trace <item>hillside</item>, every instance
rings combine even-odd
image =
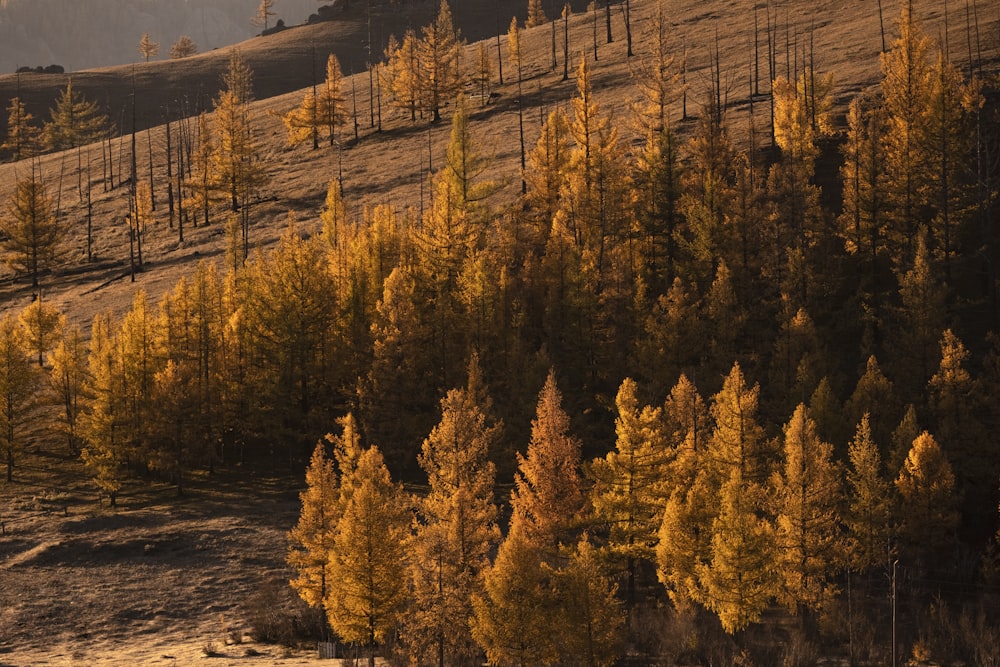
[[[413,125],[397,112],[385,111],[384,133],[374,132],[370,120],[369,77],[362,72],[344,85],[356,95],[361,142],[348,142],[341,154],[287,147],[283,125],[274,113],[282,114],[299,104],[302,92],[292,92],[310,85],[314,45],[321,69],[327,51],[336,53],[346,74],[364,63],[364,15],[355,4],[343,21],[300,27],[238,45],[241,55],[253,69],[256,119],[272,178],[254,223],[254,243],[267,244],[279,235],[285,214],[292,210],[303,223],[315,220],[329,181],[343,163],[345,198],[356,211],[383,202],[400,209],[418,205],[428,139],[440,160],[448,137],[448,126]],[[781,35],[776,44],[779,73],[804,47],[811,30],[817,72],[834,76],[833,98],[842,115],[851,97],[872,87],[878,79],[879,27],[876,7],[856,8],[845,0],[814,8],[803,2],[790,3],[780,14]],[[707,12],[696,2],[675,4],[671,40],[688,53],[688,111],[694,118],[710,85],[709,53],[718,31],[720,44],[734,45],[720,51],[729,120],[736,140],[743,141],[748,109],[746,81],[752,33],[738,1],[730,0]],[[66,265],[72,275],[47,286],[48,296],[76,322],[87,324],[94,313],[110,306],[120,312],[133,288],[105,282],[120,274],[129,252],[119,222],[128,205],[124,194],[96,181],[93,186],[96,269],[87,269],[82,225],[75,225]],[[179,61],[135,65],[137,128],[151,127],[164,117],[210,107],[228,62],[228,52],[212,52]],[[535,141],[544,110],[566,103],[574,92],[574,81],[562,81],[562,57],[555,72],[550,71],[548,27],[526,32],[524,79],[528,146]],[[160,292],[202,256],[220,253],[220,229],[192,230],[181,247],[162,224],[147,237],[149,264],[137,280],[152,296]],[[495,138],[486,148],[493,153],[495,171],[505,188],[498,201],[512,193],[517,172],[516,107],[509,72],[504,86],[496,86],[497,102],[474,111],[473,132]],[[596,98],[616,117],[625,118],[635,93],[625,49],[621,14],[613,14],[616,42],[604,44],[602,11],[600,54],[593,71]],[[83,221],[86,213],[78,188],[77,162],[89,155],[95,169],[101,168],[99,147],[92,146],[81,156],[70,153],[42,157],[40,174],[68,220]],[[130,126],[132,66],[75,74],[74,87],[93,100],[108,100],[103,107],[118,109],[119,126]],[[456,24],[466,37],[493,33],[498,9],[505,0],[499,4],[475,1],[455,5]],[[66,83],[60,75],[34,75],[21,79],[21,93],[36,118],[47,118],[46,105]],[[432,18],[431,2],[407,4],[401,12],[383,5],[382,24],[387,34],[402,34],[405,25],[422,25]],[[139,140],[140,171],[146,171],[147,143],[153,147],[155,180],[163,183],[165,132],[161,126]],[[578,13],[571,16],[571,53],[591,49],[592,17]],[[993,63],[1000,52],[1000,16],[981,24],[983,59]],[[914,4],[931,35],[943,27],[943,12],[931,2]],[[641,54],[644,22],[651,21],[653,2],[635,3],[636,49]],[[7,200],[21,165],[0,163],[0,199]],[[30,296],[25,288],[6,282],[7,307],[18,308]],[[127,163],[128,139],[114,140],[119,168]],[[953,20],[951,30],[954,44],[964,44],[965,25]],[[0,77],[2,95],[12,95],[17,84],[14,76]],[[382,156],[387,150],[402,157],[387,174]],[[682,135],[693,127],[682,122],[677,129]],[[680,99],[675,101],[674,115],[679,117]]]
[[[172,43],[182,34],[191,37],[203,52],[240,42],[261,31],[249,21],[259,3],[252,0],[185,0],[181,1],[151,0],[132,1],[114,0],[92,0],[85,5],[68,5],[58,0],[4,0],[0,5],[0,72],[13,72],[18,66],[61,65],[68,71],[78,71],[135,62],[138,40],[145,31],[160,44],[159,59],[166,59]],[[270,27],[280,18],[288,25],[302,24],[320,6],[313,0],[282,0],[275,5],[276,16],[270,17]]]
[[[808,54],[820,75],[832,74],[833,135],[823,139],[815,162],[821,212],[801,234],[780,236],[781,183],[759,184],[750,205],[762,230],[740,267],[733,239],[706,251],[711,234],[685,236],[675,290],[643,279],[590,281],[599,262],[566,250],[573,242],[521,200],[518,91],[503,37],[503,82],[484,104],[477,87],[467,86],[470,135],[486,166],[476,175],[491,182],[482,265],[463,265],[456,275],[417,272],[430,254],[431,173],[444,170],[454,107],[445,107],[442,122],[412,121],[404,110],[378,106],[365,68],[368,18],[357,1],[339,19],[245,41],[237,46],[254,73],[253,133],[268,178],[247,210],[254,271],[225,289],[254,289],[270,276],[263,254],[275,247],[310,253],[329,185],[341,176],[346,237],[308,259],[297,276],[318,302],[337,303],[336,319],[324,311],[296,323],[330,319],[310,348],[310,372],[297,377],[280,344],[265,351],[238,348],[249,359],[246,387],[219,370],[221,396],[196,395],[192,382],[176,393],[158,393],[148,406],[150,448],[162,447],[176,426],[178,451],[204,427],[216,440],[181,474],[142,450],[117,466],[126,473],[116,509],[100,506],[88,471],[66,446],[66,437],[40,421],[25,428],[12,483],[0,482],[0,665],[171,664],[290,665],[311,662],[316,652],[250,641],[251,627],[274,610],[275,618],[308,626],[287,582],[287,530],[295,523],[305,458],[336,418],[355,408],[410,489],[427,490],[416,472],[417,450],[439,416],[437,398],[463,383],[469,349],[493,352],[484,356],[486,382],[506,428],[494,456],[505,503],[546,369],[554,365],[585,460],[602,457],[616,445],[616,391],[627,372],[640,382],[640,401],[659,406],[682,371],[696,381],[709,410],[735,357],[760,392],[760,440],[775,448],[796,403],[809,401],[840,462],[845,461],[857,405],[850,400],[876,350],[899,393],[868,396],[887,461],[907,403],[919,405],[920,425],[964,433],[936,409],[904,338],[911,309],[900,285],[916,272],[915,251],[901,242],[876,257],[880,318],[865,319],[869,267],[832,231],[842,201],[839,171],[848,103],[858,94],[875,93],[882,50],[876,2],[785,0],[776,11],[775,63],[779,74],[799,70]],[[228,212],[222,203],[211,208],[211,224],[167,225],[167,119],[173,141],[198,125],[193,112],[210,109],[229,59],[228,49],[183,59],[73,73],[73,85],[129,127],[134,89],[138,179],[152,183],[156,222],[145,233],[142,270],[130,272],[128,188],[121,180],[130,163],[131,135],[110,141],[114,176],[108,174],[107,145],[92,145],[39,158],[37,163],[0,164],[0,203],[36,168],[68,229],[67,251],[38,287],[0,266],[0,314],[17,313],[40,297],[88,335],[95,314],[128,312],[138,292],[148,294],[152,314],[181,281],[209,262],[224,272]],[[783,164],[767,139],[770,88],[755,72],[753,27],[756,17],[762,53],[766,5],[739,0],[669,2],[669,41],[686,71],[686,96],[679,85],[669,113],[682,144],[704,129],[717,56],[720,114],[735,149],[724,166],[735,174],[751,144],[751,110],[760,165]],[[622,6],[610,13],[614,41],[606,41],[604,5],[596,15],[578,3],[568,21],[570,61],[552,67],[549,24],[524,31],[521,108],[529,150],[538,142],[545,118],[557,108],[571,112],[581,54],[591,67],[593,100],[619,132],[619,168],[641,163],[642,133],[633,121],[634,73],[652,51],[655,0],[631,0],[634,57],[628,58]],[[777,664],[797,649],[794,613],[772,604],[762,623],[733,639],[723,631],[712,611],[675,615],[650,565],[639,599],[652,600],[628,647],[640,660],[672,655],[722,664],[761,655],[756,664]],[[1000,380],[987,332],[995,323],[995,230],[967,230],[946,315],[926,320],[956,326],[972,353],[983,402],[963,401],[955,411],[986,432],[997,423],[992,381]],[[960,570],[936,578],[914,568],[907,571],[906,650],[929,640],[925,628],[944,627],[931,585],[945,578],[949,604],[979,585],[978,551],[996,530],[995,489],[962,499],[977,504],[966,524],[950,526]],[[299,105],[312,83],[313,62],[337,53],[345,72],[348,109],[355,109],[357,134],[344,127],[335,146],[289,146],[282,116]],[[884,664],[886,643],[878,631],[886,616],[881,569],[858,585],[867,596],[852,612],[840,597],[816,622],[830,642],[822,648],[842,658],[847,649],[867,646],[871,664]],[[988,79],[995,80],[1000,66],[1000,15],[980,6],[978,44],[975,48],[963,12],[949,5],[948,38],[953,59],[963,72],[973,51]],[[474,0],[453,3],[456,24],[469,41],[463,61],[473,63],[482,37],[494,59],[497,31],[524,2]],[[437,2],[375,3],[376,42],[427,23],[437,12]],[[31,112],[41,119],[67,77],[57,75],[0,76],[0,100],[19,89]],[[232,332],[273,305],[272,323],[288,319],[260,288],[240,311],[210,325],[225,340],[207,358],[266,336],[241,338]],[[706,305],[726,264],[734,270],[733,299],[721,305],[736,315],[719,325],[718,303]],[[628,220],[607,265],[625,266],[644,241]],[[913,2],[926,33],[945,35],[944,5],[931,0]],[[358,253],[334,280],[324,268],[329,258]],[[622,211],[642,199],[641,186],[618,192]],[[898,7],[886,7],[886,43],[896,38]],[[727,205],[735,210],[744,183],[733,174]],[[948,251],[937,248],[934,283],[941,284]],[[920,342],[939,356],[940,327]],[[158,392],[171,374],[161,367],[149,380]],[[787,251],[807,237],[809,262]],[[787,269],[808,264],[801,287]],[[940,359],[923,357],[928,377]],[[1000,462],[987,450],[983,471]],[[726,235],[740,216],[726,214]],[[293,219],[297,233],[279,241]],[[171,482],[185,476],[181,498]],[[994,137],[997,116],[983,121]],[[543,2],[550,17],[561,3]]]

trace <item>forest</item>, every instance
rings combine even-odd
[[[969,42],[967,63],[954,62],[905,4],[880,56],[880,84],[839,107],[807,43],[780,59],[770,16],[747,128],[731,128],[717,43],[708,91],[689,89],[684,60],[670,45],[664,2],[637,34],[628,117],[610,114],[594,97],[590,56],[557,52],[570,12],[550,18],[531,0],[526,24],[510,23],[501,61],[521,100],[523,32],[543,25],[576,93],[545,116],[537,141],[527,141],[520,116],[518,196],[500,200],[492,139],[476,132],[475,111],[489,103],[497,74],[484,42],[470,59],[443,0],[436,21],[390,42],[368,85],[378,92],[378,125],[393,115],[419,127],[450,123],[447,151],[429,166],[417,202],[351,206],[340,173],[331,179],[318,221],[290,211],[281,239],[265,250],[250,243],[253,207],[269,178],[252,103],[252,72],[235,50],[212,111],[178,124],[166,150],[170,230],[221,227],[226,250],[157,296],[138,289],[127,313],[98,313],[88,328],[74,324],[42,298],[0,320],[0,446],[11,483],[28,432],[44,428],[73,452],[112,508],[127,478],[170,480],[180,495],[191,472],[257,460],[306,469],[300,519],[289,533],[292,586],[315,616],[316,631],[405,664],[575,665],[636,664],[814,664],[822,656],[843,656],[855,664],[993,664],[999,654],[1000,500],[1000,228],[1000,78]],[[114,164],[107,118],[69,84],[43,126],[12,98],[1,152],[27,165],[0,218],[6,260],[18,279],[38,286],[67,254],[53,199],[31,165],[42,149],[75,151],[96,141],[106,172]],[[281,115],[289,146],[329,151],[359,140],[359,111],[335,55],[315,85]],[[141,271],[154,197],[134,139],[124,177],[131,272]],[[593,7],[594,55],[604,17]]]

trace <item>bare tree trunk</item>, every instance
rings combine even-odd
[[[570,7],[568,3],[564,5],[562,16],[563,17],[564,49],[564,68],[562,80],[568,80],[569,76],[569,41],[568,20],[570,12]]]
[[[613,39],[611,23],[611,17],[610,0],[605,0],[606,32],[606,40],[609,44],[613,42]]]

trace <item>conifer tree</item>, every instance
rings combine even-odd
[[[867,360],[864,374],[860,377],[854,390],[844,405],[844,417],[851,423],[858,424],[867,413],[873,440],[881,445],[883,454],[888,446],[892,432],[898,423],[901,408],[893,382],[884,375],[875,356],[871,355]],[[912,436],[906,446],[912,441]]]
[[[923,133],[924,113],[928,103],[930,82],[928,56],[930,42],[912,11],[912,3],[902,3],[901,14],[898,22],[899,36],[888,52],[881,53],[881,66],[883,77],[881,89],[887,114],[887,125],[883,138],[888,189],[888,210],[892,224],[894,253],[904,257],[913,252],[917,239],[918,223],[918,208],[921,202],[920,191],[924,184],[923,171],[926,155],[921,149],[919,138]]]
[[[901,470],[914,440],[925,430],[920,426],[915,405],[911,403],[907,405],[902,417],[891,434],[890,439],[889,454],[885,461],[885,465],[892,479]]]
[[[737,470],[749,486],[753,484],[761,485],[769,479],[774,455],[757,420],[758,402],[760,390],[759,385],[748,386],[739,363],[735,363],[723,383],[721,390],[713,397],[710,409],[714,425],[711,436],[707,444],[707,468],[713,475],[717,486],[725,483],[731,476],[731,471]]]
[[[677,275],[679,257],[678,242],[684,221],[680,210],[682,171],[679,152],[679,142],[669,126],[665,125],[662,130],[649,133],[643,150],[639,156],[634,177],[637,214],[641,237],[640,249],[642,266],[640,275],[653,295],[659,295],[666,291]]]
[[[611,266],[611,259],[614,242],[623,231],[626,195],[622,158],[619,151],[617,129],[603,113],[594,98],[590,80],[590,69],[585,58],[581,58],[577,73],[577,96],[572,100],[573,116],[570,127],[575,146],[570,158],[563,197],[563,209],[567,222],[594,276],[594,291],[600,295]]]
[[[329,145],[334,146],[336,142],[338,127],[346,121],[348,116],[343,88],[343,73],[338,59],[332,52],[328,57],[326,65],[326,77],[317,99],[318,116],[320,120],[327,128]]]
[[[22,431],[29,422],[29,417],[35,406],[35,392],[40,379],[39,371],[30,360],[30,350],[23,330],[12,313],[8,313],[0,321],[0,407],[0,450],[6,462],[6,479],[8,483],[12,482],[15,463],[22,446],[21,439]]]
[[[849,564],[855,571],[864,573],[875,567],[888,564],[890,534],[893,511],[890,484],[884,477],[878,445],[873,439],[867,412],[858,424],[855,435],[849,446],[849,468],[846,475],[848,506],[845,521],[849,537]]]
[[[30,277],[33,288],[39,285],[40,274],[50,268],[61,254],[65,230],[58,222],[52,210],[52,204],[45,186],[33,172],[30,178],[18,181],[7,205],[5,214],[0,217],[0,229],[5,237],[1,245],[6,252],[5,262],[15,271],[25,273]]]
[[[322,239],[316,236],[303,240],[293,220],[273,251],[256,255],[246,268],[246,290],[243,316],[261,373],[259,386],[262,410],[298,414],[302,420],[310,418],[320,387],[326,386],[325,379],[328,335],[336,314],[336,305],[330,297],[336,292],[333,279],[328,271],[316,268],[324,266],[325,253]]]
[[[557,630],[559,640],[559,654],[563,661],[576,665],[591,667],[608,667],[618,660],[623,625],[625,620],[620,604],[615,595],[616,588],[605,574],[598,550],[591,543],[585,534],[578,542],[566,567],[557,573],[556,584],[560,606],[560,624]]]
[[[96,103],[87,101],[81,93],[74,92],[72,78],[70,78],[65,89],[60,93],[51,112],[51,120],[44,127],[46,145],[52,150],[61,150],[78,147],[95,141],[102,136],[108,125],[108,118],[101,113]]]
[[[389,90],[393,104],[409,115],[411,121],[415,121],[421,98],[420,77],[420,41],[412,29],[408,29],[404,35],[403,40],[397,47],[391,43],[387,51],[387,77],[389,81]]]
[[[143,465],[150,465],[153,453],[151,440],[158,430],[153,418],[158,414],[154,391],[156,375],[163,367],[166,361],[162,353],[160,328],[162,323],[151,306],[145,290],[138,290],[135,295],[130,310],[123,316],[118,333],[117,343],[122,379],[122,398],[121,421],[125,456]]]
[[[146,63],[150,58],[156,56],[159,51],[159,43],[154,41],[151,37],[148,31],[143,33],[138,45],[138,51]]]
[[[838,220],[840,232],[848,252],[865,256],[869,266],[867,290],[876,298],[883,289],[880,279],[878,261],[886,253],[887,217],[886,199],[887,177],[885,170],[885,156],[882,138],[885,131],[885,110],[879,105],[863,105],[861,97],[851,101],[847,116],[847,139],[842,149],[844,160],[840,168],[841,181],[843,185],[843,210]]]
[[[492,94],[492,82],[494,74],[492,61],[485,41],[480,41],[477,48],[476,61],[477,65],[476,69],[475,82],[478,86],[480,91],[480,102],[482,106],[488,104]]]
[[[418,60],[417,81],[420,101],[423,108],[430,113],[432,122],[440,121],[440,108],[456,97],[464,81],[460,58],[461,41],[453,25],[451,10],[446,0],[441,0],[438,16],[434,22],[424,27],[422,31],[423,35],[417,46]]]
[[[6,109],[8,113],[6,135],[4,142],[0,146],[0,150],[8,151],[13,161],[19,161],[25,158],[33,156],[38,150],[41,137],[41,129],[33,125],[34,116],[26,111],[25,106],[20,97],[12,97]]]
[[[121,467],[127,459],[127,443],[125,431],[125,380],[117,336],[112,331],[111,315],[97,315],[93,322],[88,357],[88,379],[86,390],[89,399],[81,418],[81,433],[85,443],[81,453],[81,457],[100,492],[108,496],[111,507],[115,507],[117,495],[121,487]]]
[[[310,90],[305,93],[299,106],[287,113],[282,118],[288,133],[288,145],[294,146],[307,141],[311,141],[313,149],[317,149],[319,144],[319,130],[321,123],[320,119],[319,104],[316,93]]]
[[[183,206],[185,210],[201,214],[204,226],[210,223],[210,210],[213,204],[224,198],[225,194],[221,187],[213,157],[216,149],[211,127],[206,114],[202,113],[199,117],[197,142],[190,158],[190,177],[184,181],[184,187],[187,192]]]
[[[970,355],[962,342],[950,329],[945,329],[940,341],[941,360],[937,371],[928,383],[929,404],[936,419],[936,432],[943,443],[947,443],[949,458],[953,465],[959,487],[965,496],[966,517],[975,514],[975,508],[989,502],[995,489],[998,470],[997,449],[981,423],[980,415],[989,412],[981,410],[983,391],[982,385],[973,379],[966,368]]]
[[[248,222],[246,210],[247,206],[267,179],[266,171],[257,156],[258,144],[252,125],[250,102],[252,98],[252,72],[236,49],[231,52],[227,73],[223,76],[225,88],[213,102],[215,113],[215,135],[216,145],[214,164],[217,179],[231,200],[231,207],[234,212],[243,210],[244,235]]]
[[[689,482],[676,485],[665,504],[656,549],[657,575],[676,606],[681,607],[691,602],[705,603],[707,599],[703,576],[712,557],[712,530],[713,522],[718,513],[716,493],[706,471],[700,469],[696,474],[693,469],[689,474]],[[695,469],[702,457],[689,456],[687,465]]]
[[[908,555],[927,565],[943,557],[941,548],[952,542],[959,517],[956,508],[957,501],[954,495],[955,481],[951,466],[944,452],[932,435],[925,431],[913,441],[903,467],[895,481],[895,486],[901,498],[899,524],[901,545]]]
[[[663,409],[664,427],[667,440],[672,450],[671,472],[669,476],[675,489],[689,487],[693,482],[710,436],[710,422],[708,409],[694,384],[682,373],[666,398]]]
[[[917,138],[929,164],[925,167],[930,171],[925,188],[920,194],[922,198],[933,210],[929,228],[938,259],[942,262],[946,281],[951,283],[953,278],[952,268],[957,250],[960,246],[962,228],[972,206],[973,169],[969,166],[977,161],[975,116],[984,103],[977,81],[966,83],[958,69],[948,61],[943,49],[939,49],[936,60],[929,72],[928,97],[921,124],[922,136]]]
[[[267,31],[270,17],[275,15],[273,8],[275,0],[261,0],[254,14],[251,18],[251,23],[258,27],[262,27],[265,32]]]
[[[405,557],[404,545],[410,522],[406,499],[400,485],[392,482],[380,451],[374,445],[362,453],[350,478],[342,478],[342,484],[349,485],[352,491],[338,523],[328,570],[329,580],[338,583],[328,591],[324,602],[330,626],[342,640],[368,647],[368,666],[375,667],[375,647],[384,641],[397,625],[406,596]]]
[[[610,531],[608,547],[612,556],[623,564],[628,577],[627,599],[630,606],[634,602],[635,576],[640,561],[653,562],[663,503],[666,493],[665,487],[669,453],[662,422],[662,409],[639,405],[636,382],[627,378],[621,384],[616,399],[616,448],[604,458],[595,460],[591,469],[596,483],[591,499],[595,516],[605,523]]]
[[[290,581],[291,586],[310,607],[322,607],[332,584],[328,571],[330,566],[340,509],[338,482],[333,460],[327,457],[323,441],[318,441],[305,474],[306,489],[300,493],[301,511],[295,527],[288,534],[289,548],[286,560],[297,576]]]
[[[411,603],[403,635],[414,655],[435,656],[438,667],[469,662],[479,653],[471,634],[464,629],[472,613],[472,598],[481,593],[480,575],[489,562],[489,554],[499,540],[495,506],[493,502],[494,467],[489,458],[489,451],[496,446],[501,426],[488,423],[483,393],[474,384],[478,375],[478,362],[474,360],[470,366],[470,384],[466,388],[450,390],[441,402],[442,417],[423,444],[419,462],[428,477],[430,490],[419,506],[420,519],[413,539],[412,584]]]
[[[530,28],[544,24],[548,22],[546,15],[542,6],[541,0],[528,0],[527,5],[527,18],[525,24],[525,28]]]
[[[833,446],[818,437],[815,424],[804,404],[799,404],[784,430],[784,466],[772,482],[777,500],[776,534],[780,549],[779,568],[783,581],[780,597],[786,604],[804,614],[818,611],[834,594],[832,580],[843,563],[843,545],[840,537],[841,519],[838,507],[841,501],[840,470],[833,460]]]
[[[48,356],[51,372],[48,377],[49,384],[61,408],[59,429],[66,435],[68,447],[71,454],[78,456],[81,444],[81,417],[84,405],[87,398],[86,387],[88,381],[87,350],[80,328],[74,325],[70,330],[62,334],[61,339]]]
[[[25,331],[26,337],[25,341],[29,349],[37,359],[38,366],[42,367],[45,354],[61,336],[66,323],[66,317],[58,309],[39,298],[37,298],[18,314],[18,319]]]
[[[189,57],[198,53],[198,48],[195,42],[188,35],[180,35],[171,47],[169,54],[170,59],[179,59]]]
[[[668,36],[669,22],[664,5],[663,0],[657,0],[655,17],[651,25],[649,39],[652,43],[652,51],[648,56],[640,57],[634,65],[631,73],[637,85],[640,95],[639,99],[633,104],[633,111],[639,124],[646,132],[647,137],[660,135],[669,128],[669,106],[676,99],[680,77],[675,64],[674,51],[671,47]]]
[[[699,568],[699,578],[703,583],[706,606],[718,616],[723,628],[730,634],[740,631],[759,620],[761,614],[780,590],[780,578],[775,530],[767,518],[760,515],[759,492],[744,487],[746,481],[739,469],[733,468],[729,477],[721,486],[718,501],[718,515],[712,523],[711,534],[711,560]]]
[[[542,127],[540,136],[537,143],[527,156],[528,168],[525,173],[527,187],[526,202],[536,212],[541,238],[548,233],[554,216],[559,207],[562,187],[564,182],[570,151],[568,118],[563,110],[557,106],[549,115]]]
[[[580,441],[569,433],[569,418],[562,406],[562,395],[556,385],[554,372],[550,370],[539,396],[529,444],[525,455],[517,454],[518,466],[511,501],[512,511],[523,516],[524,528],[529,537],[546,550],[546,558],[550,561],[560,544],[570,546],[572,533],[584,508],[583,481],[580,472]]]
[[[898,291],[902,306],[897,318],[895,336],[896,371],[895,375],[901,388],[909,388],[911,393],[903,396],[908,399],[915,400],[919,388],[924,387],[932,374],[939,350],[938,341],[946,320],[947,286],[943,285],[934,268],[925,232],[921,232],[917,239],[912,267],[900,275]]]
[[[416,456],[421,440],[433,427],[434,397],[437,391],[436,370],[428,341],[434,340],[423,302],[418,293],[414,270],[405,263],[394,268],[385,281],[372,326],[372,360],[359,390],[363,426],[368,437],[383,443],[391,461],[403,471],[415,472]]]
[[[473,599],[474,616],[471,621],[472,636],[483,649],[490,664],[506,667],[523,667],[534,664],[550,664],[558,659],[556,625],[553,616],[553,594],[542,565],[542,548],[526,535],[520,518],[516,513],[512,518],[508,534],[501,544],[493,564],[484,573],[484,593]]]
[[[764,485],[772,471],[773,455],[756,420],[759,386],[748,387],[738,364],[734,364],[721,389],[713,399],[711,410],[715,425],[707,449],[705,470],[709,487],[718,489],[717,514],[711,525],[710,559],[697,567],[697,576],[704,593],[704,604],[718,615],[725,631],[733,633],[758,620],[762,611],[779,590],[778,555],[774,528],[764,511]]]

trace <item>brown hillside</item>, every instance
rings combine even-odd
[[[328,183],[343,165],[346,202],[358,213],[366,206],[380,203],[419,208],[422,175],[441,160],[449,132],[446,122],[430,127],[383,107],[383,132],[374,131],[367,73],[354,76],[360,142],[345,141],[341,155],[331,149],[288,148],[284,128],[278,116],[299,104],[301,92],[278,92],[310,85],[313,42],[333,45],[358,43],[366,26],[356,2],[342,21],[297,28],[240,44],[240,51],[254,69],[257,96],[256,119],[271,179],[252,215],[252,244],[265,245],[277,237],[290,210],[307,227],[316,220]],[[127,306],[136,287],[142,286],[154,298],[205,257],[218,256],[222,248],[222,225],[186,230],[183,245],[165,223],[165,132],[161,125],[137,138],[139,173],[148,179],[148,147],[152,146],[159,225],[148,233],[145,252],[146,265],[133,286],[125,276],[129,249],[123,217],[127,209],[127,192],[102,179],[101,147],[43,157],[41,174],[72,233],[64,267],[43,280],[43,292],[75,321],[87,325],[95,312],[109,308],[120,311]],[[880,33],[877,6],[840,0],[822,5],[796,0],[779,8],[777,50],[778,74],[796,66],[811,43],[818,72],[834,74],[836,100],[842,109],[853,95],[876,84],[879,74]],[[678,61],[686,50],[688,62],[687,113],[695,115],[709,85],[708,52],[718,38],[727,115],[735,137],[740,138],[746,125],[753,40],[753,5],[735,0],[717,3],[707,10],[704,3],[687,0],[671,4]],[[213,52],[182,60],[135,66],[136,81],[147,80],[152,93],[145,108],[167,107],[170,100],[199,98],[206,104],[216,93],[229,53]],[[508,186],[497,194],[497,203],[510,198],[518,181],[516,89],[507,70],[504,86],[496,86],[497,100],[473,113],[473,131],[495,163],[493,174]],[[574,81],[562,81],[562,53],[556,70],[552,72],[549,25],[525,33],[525,70],[526,142],[533,145],[546,107],[567,103],[574,93]],[[603,11],[598,12],[598,61],[592,62],[595,94],[628,134],[628,101],[635,97],[626,51],[623,12],[612,12],[614,43],[606,43]],[[496,28],[496,3],[456,3],[456,21],[464,35],[491,34]],[[78,160],[86,164],[89,155],[93,171],[94,263],[86,263],[85,206],[79,187]],[[571,73],[582,51],[593,61],[593,16],[584,12],[570,16]],[[431,3],[426,1],[383,13],[385,32],[431,17]],[[32,298],[31,290],[0,267],[0,295],[6,308],[20,308]],[[650,0],[635,0],[632,10],[636,60],[644,55],[643,40],[656,4]],[[131,68],[115,68],[86,74],[117,98],[131,86]],[[996,62],[1000,38],[1000,19],[980,16],[980,44],[985,63]],[[915,2],[915,9],[929,35],[939,34],[944,25],[944,14],[938,2]],[[25,164],[0,164],[0,200],[6,201],[17,177],[28,168]],[[129,164],[130,143],[127,137],[114,140],[115,180]],[[966,44],[965,22],[951,17],[951,44]],[[758,125],[766,124],[766,94],[758,95]],[[765,31],[760,27],[761,76],[766,78]],[[893,40],[895,16],[886,16],[887,44]],[[967,62],[967,52],[953,46],[956,61]],[[679,119],[682,100],[679,93],[674,115]],[[757,22],[763,27],[766,19],[761,5]],[[468,46],[468,61],[472,61],[474,45]],[[764,80],[757,92],[768,91]],[[681,134],[690,124],[679,123]]]

